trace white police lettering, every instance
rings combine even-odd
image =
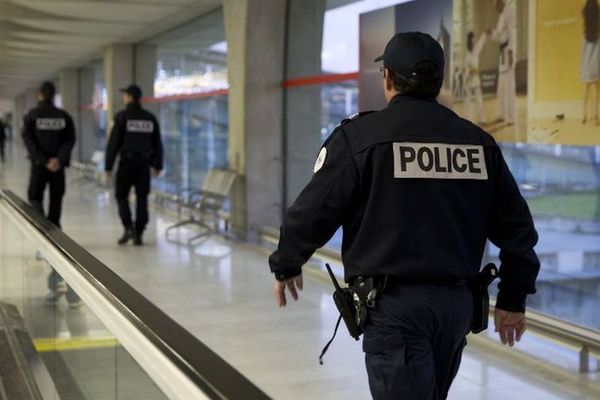
[[[56,131],[61,130],[66,128],[66,122],[65,118],[36,118],[36,129],[44,131]]]
[[[149,133],[153,132],[154,128],[154,124],[153,121],[145,120],[128,120],[127,123],[127,131],[132,132],[136,132]]]
[[[404,142],[400,143],[393,143],[394,165],[394,178],[401,178],[457,179],[478,180],[487,180],[488,178],[483,146],[477,145],[463,145],[432,143],[423,143]]]
[[[314,173],[318,172],[324,165],[327,157],[327,148],[323,147],[320,152],[314,166]]]

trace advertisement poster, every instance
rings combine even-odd
[[[440,42],[446,53],[446,76],[448,76],[451,69],[451,62],[450,57],[452,46],[451,38],[453,10],[452,5],[452,0],[415,0],[360,15],[360,41],[359,108],[363,110],[382,109],[386,104],[381,91],[380,63],[372,62],[376,57],[382,54],[386,44],[396,32],[419,31],[428,33]],[[444,86],[449,92],[452,84],[450,79],[446,79]]]
[[[486,1],[466,0],[454,0],[454,43],[452,55],[453,66],[452,73],[452,94],[454,110],[462,116],[478,124],[494,135],[499,141],[525,141],[527,136],[528,100],[528,28],[529,8],[528,1],[506,0],[490,0]]]
[[[600,8],[597,0],[531,0],[534,12],[533,47],[532,90],[529,103],[530,113],[528,141],[532,142],[580,145],[589,145],[600,144],[600,122],[598,114],[598,98],[600,67],[600,51],[599,30]]]

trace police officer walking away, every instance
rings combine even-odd
[[[22,135],[31,163],[31,169],[28,192],[28,197],[30,204],[50,221],[59,227],[62,208],[62,200],[65,193],[65,168],[69,166],[71,154],[75,141],[75,128],[71,116],[63,110],[54,106],[55,86],[52,82],[43,82],[40,86],[37,93],[38,105],[29,111],[24,118]],[[71,290],[67,291],[67,286],[54,269],[49,279],[49,285],[52,292],[46,300],[51,303],[58,301],[61,295],[67,292],[67,299],[72,306],[78,306],[80,302],[77,295]],[[43,205],[44,193],[47,185],[50,191],[48,213],[45,214]]]
[[[0,162],[4,162],[5,160],[5,148],[6,134],[4,125],[2,120],[0,118]]]
[[[500,248],[500,281],[495,314],[496,328],[503,343],[513,345],[525,331],[525,296],[534,293],[539,262],[534,250],[537,236],[529,210],[493,138],[477,126],[459,117],[436,101],[443,81],[444,57],[442,48],[431,36],[417,32],[396,34],[386,46],[384,54],[374,61],[382,61],[383,87],[388,106],[381,111],[361,114],[343,121],[322,146],[311,181],[284,215],[278,248],[268,260],[275,276],[274,293],[278,306],[286,306],[286,288],[296,301],[303,284],[301,266],[343,226],[342,256],[346,280],[351,290],[359,282],[369,282],[379,289],[362,327],[364,333],[363,344],[371,393],[374,399],[445,399],[453,379],[457,374],[467,333],[471,330],[475,295],[470,284],[478,275],[487,238]]]
[[[105,169],[109,180],[117,154],[121,155],[116,180],[116,197],[119,209],[119,214],[125,229],[123,236],[118,241],[119,245],[124,245],[132,239],[134,244],[139,246],[143,245],[142,236],[149,219],[147,198],[150,191],[150,168],[154,176],[158,176],[163,166],[163,149],[159,125],[154,115],[150,112],[143,109],[140,102],[142,95],[142,91],[137,85],[133,84],[121,90],[126,109],[116,114],[106,151]],[[136,219],[134,224],[130,210],[128,198],[131,187],[135,187],[136,199]]]

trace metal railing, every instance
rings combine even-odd
[[[597,363],[595,370],[600,370],[600,331],[593,330],[570,322],[558,319],[540,312],[529,309],[527,311],[527,327],[530,332],[550,340],[563,346],[574,349],[578,352],[579,360],[579,372],[584,373],[590,372],[590,357],[595,357]],[[342,262],[339,252],[328,248],[321,248],[315,252],[313,258],[318,261],[333,262],[341,264]],[[260,239],[263,245],[270,246],[276,245],[279,237],[279,232],[271,228],[263,228],[260,233]],[[328,282],[327,272],[319,268],[313,268],[311,272],[321,276],[324,280]],[[490,309],[490,314],[493,315],[495,302],[492,298]]]
[[[0,190],[0,213],[18,229],[27,240],[81,298],[86,305],[169,398],[181,400],[202,399],[250,399],[263,400],[270,399],[267,395],[218,355],[143,296],[111,270],[12,192]]]

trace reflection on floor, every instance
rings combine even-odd
[[[173,219],[154,210],[147,235],[147,245],[142,248],[131,246],[117,247],[116,240],[122,232],[112,194],[81,183],[68,185],[63,222],[64,230],[147,297],[276,399],[368,399],[369,394],[361,346],[341,333],[327,355],[324,366],[318,366],[318,353],[331,334],[337,315],[331,299],[331,288],[308,275],[300,302],[291,304],[284,311],[275,307],[271,292],[272,278],[268,271],[265,253],[250,245],[212,238],[196,249],[171,243],[164,239],[164,230]],[[449,398],[453,400],[508,399],[548,400],[555,399],[598,399],[599,388],[586,383],[585,377],[577,378],[523,357],[516,357],[511,350],[501,350],[484,339],[471,339],[465,354],[463,364]],[[14,257],[24,260],[26,276],[16,278],[22,282],[20,292],[6,287],[6,272],[2,271],[2,297],[9,293],[30,322],[34,339],[53,337],[86,337],[105,338],[108,334],[87,308],[72,311],[62,304],[56,314],[43,307],[46,275],[50,269],[34,257],[35,251],[23,244],[10,247]],[[27,167],[21,152],[13,149],[12,156],[0,174],[0,187],[8,187],[23,196],[25,192]],[[81,365],[82,371],[95,365],[95,354],[104,354],[108,349],[95,349],[74,357],[68,350],[60,353],[67,365]],[[4,223],[0,232],[0,243],[8,237]],[[7,246],[1,244],[2,257],[6,256]]]

